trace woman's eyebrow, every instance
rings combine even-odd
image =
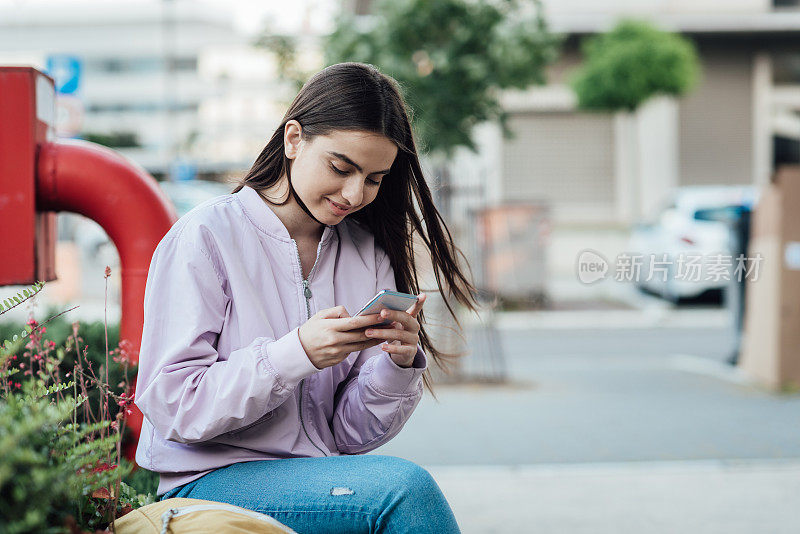
[[[327,151],[327,153],[336,157],[340,159],[353,166],[360,171],[363,171],[362,167],[356,163],[346,155],[336,152],[331,151]],[[382,171],[377,171],[370,174],[385,174],[390,172],[390,168]]]

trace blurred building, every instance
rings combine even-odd
[[[785,0],[674,0],[596,3],[577,0],[547,1],[547,17],[553,31],[565,33],[568,37],[562,59],[548,71],[548,86],[506,96],[506,107],[514,112],[513,126],[520,134],[517,140],[502,143],[503,184],[509,192],[552,200],[557,219],[629,222],[651,215],[665,201],[668,190],[675,186],[702,184],[765,184],[777,163],[799,160],[800,126],[800,2]],[[697,86],[681,100],[658,98],[646,103],[631,121],[622,114],[583,113],[575,110],[575,98],[567,84],[569,74],[580,62],[579,44],[583,37],[610,29],[623,16],[649,20],[664,29],[679,32],[696,44],[702,69]]]
[[[80,137],[107,144],[157,176],[171,173],[179,182],[161,184],[181,215],[204,199],[230,191],[230,186],[203,181],[183,182],[199,175],[204,178],[240,175],[252,165],[281,119],[296,90],[280,80],[272,53],[253,46],[254,37],[242,30],[241,17],[249,13],[248,6],[229,6],[218,0],[204,2],[177,0],[75,0],[69,1],[21,0],[11,3],[0,3],[0,64],[33,66],[52,75],[62,90],[57,96],[59,137]],[[108,287],[112,316],[118,317],[120,296],[119,257],[99,224],[76,214],[60,213],[56,258],[58,280],[48,283],[38,302],[42,305],[80,303],[81,308],[70,316],[94,320],[103,317],[106,282],[103,275],[106,266],[113,268]],[[316,25],[305,23],[306,18],[277,17],[282,33],[297,32],[301,67],[321,64]],[[251,32],[260,27],[263,10],[253,8],[248,27]],[[0,288],[7,296],[23,288]]]
[[[503,140],[499,128],[487,124],[477,128],[476,137],[482,147],[478,156],[462,150],[453,163],[454,180],[465,188],[464,197],[472,196],[473,185],[484,187],[487,201],[540,200],[550,203],[554,223],[606,224],[623,228],[642,217],[651,216],[667,199],[667,193],[676,186],[698,184],[765,184],[776,164],[800,159],[800,0],[585,0],[544,0],[546,18],[551,31],[567,35],[561,59],[547,70],[548,84],[523,91],[506,91],[502,103],[511,114],[510,125],[518,137]],[[683,99],[655,98],[642,106],[633,117],[620,113],[588,113],[579,111],[567,78],[581,62],[580,45],[582,38],[611,29],[623,16],[647,20],[666,30],[677,31],[693,41],[698,50],[702,71],[697,86]],[[371,12],[371,0],[346,0],[343,7],[359,15]],[[456,191],[454,216],[468,199],[460,200]]]
[[[282,115],[287,89],[279,82],[269,53],[252,47],[248,37],[235,30],[232,12],[219,4],[175,0],[153,1],[93,1],[80,2],[22,3],[0,7],[0,64],[31,64],[43,70],[64,70],[64,60],[71,61],[79,72],[76,90],[59,97],[61,135],[86,138],[110,145],[154,174],[168,173],[179,162],[189,162],[192,173],[221,173],[249,168]]]

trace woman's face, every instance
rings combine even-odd
[[[288,121],[284,134],[285,155],[292,160],[290,169],[293,187],[311,212],[320,221],[327,224],[336,224],[348,215],[362,209],[376,198],[382,180],[392,178],[386,177],[398,152],[397,146],[386,136],[370,132],[339,130],[327,135],[318,135],[307,141],[300,137],[301,127],[297,121]],[[344,207],[346,211],[337,209],[334,203]]]

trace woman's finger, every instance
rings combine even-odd
[[[412,332],[418,332],[420,328],[419,324],[415,317],[406,312],[397,310],[386,309],[381,312],[386,314],[381,317],[401,323],[405,330]]]
[[[381,330],[367,330],[364,334],[373,339],[382,339],[388,341],[392,341],[397,340],[404,344],[412,345],[416,345],[418,337],[409,331],[397,329],[385,329]]]
[[[415,317],[419,312],[422,308],[423,305],[426,298],[427,297],[425,293],[420,293],[417,300],[411,307],[406,310],[406,312]]]
[[[351,331],[356,332],[360,332],[366,327],[368,327],[380,322],[382,318],[377,314],[369,314],[367,315],[327,319],[327,323],[335,330],[341,332],[347,332]]]
[[[408,357],[412,357],[416,355],[417,350],[416,346],[404,345],[397,345],[390,343],[385,343],[381,344],[381,349],[386,352],[391,353],[404,355]]]

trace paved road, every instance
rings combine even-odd
[[[499,332],[513,384],[505,386],[438,386],[439,403],[427,394],[402,432],[394,440],[373,452],[405,457],[427,467],[440,482],[466,532],[672,532],[685,530],[681,518],[695,522],[694,532],[721,532],[735,517],[741,518],[739,532],[783,532],[779,529],[754,530],[749,528],[771,515],[775,528],[798,518],[785,499],[789,491],[795,504],[800,493],[800,395],[775,395],[751,384],[725,363],[731,338],[726,327],[692,327],[579,329],[510,327]],[[529,529],[494,530],[492,522],[513,520],[509,507],[527,510],[520,516],[535,521]],[[704,463],[730,459],[748,464],[709,466]],[[591,528],[598,520],[612,528]],[[707,491],[707,506],[699,497]]]
[[[509,374],[516,382],[509,386],[439,386],[439,403],[427,394],[400,435],[375,453],[396,454],[429,465],[493,464],[500,465],[576,462],[603,462],[735,458],[800,458],[800,395],[776,395],[741,381],[735,371],[722,363],[727,354],[724,329],[683,329],[592,331],[504,331],[501,337],[507,354]]]

